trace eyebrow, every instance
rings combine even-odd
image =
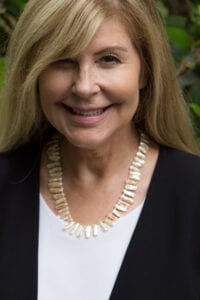
[[[120,46],[110,46],[112,47],[107,47],[101,50],[96,52],[95,54],[98,55],[104,53],[116,51],[123,52],[125,53],[128,52],[128,49]]]

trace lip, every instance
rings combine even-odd
[[[93,126],[97,125],[100,121],[103,121],[106,117],[108,113],[112,106],[112,105],[101,107],[89,107],[83,106],[85,107],[80,106],[72,107],[62,104],[64,105],[62,105],[65,111],[65,114],[68,120],[72,122],[74,125],[86,127],[89,126]],[[74,113],[74,112],[78,112],[83,113],[83,115]]]

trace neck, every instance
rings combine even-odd
[[[139,136],[136,130],[134,129],[129,132],[129,135],[119,137],[115,139],[110,143],[104,144],[94,149],[87,149],[79,148],[71,144],[65,139],[61,137],[61,154],[64,174],[70,175],[71,179],[75,179],[80,182],[88,179],[88,177],[98,180],[101,179],[106,178],[115,172],[118,172],[119,169],[127,171],[127,169],[132,160],[137,148],[139,141]]]
[[[141,177],[141,169],[145,162],[145,158],[149,147],[148,145],[148,141],[144,135],[141,135],[141,140],[137,152],[128,169],[128,177],[125,181],[120,198],[116,204],[117,195],[113,198],[111,195],[115,194],[115,190],[118,189],[119,185],[116,181],[113,185],[108,184],[102,189],[96,190],[93,185],[89,185],[89,189],[84,190],[85,196],[82,197],[83,192],[77,194],[78,196],[78,200],[76,196],[72,201],[66,197],[63,182],[63,176],[62,167],[60,159],[59,144],[58,138],[53,138],[49,145],[47,150],[48,160],[47,169],[48,167],[48,184],[49,192],[52,194],[58,214],[66,223],[66,229],[71,234],[75,233],[78,237],[83,234],[87,238],[98,235],[98,227],[103,231],[107,230],[107,226],[112,226],[115,221],[120,218],[122,214],[126,213],[135,202],[135,192],[138,187],[138,183]],[[88,210],[90,210],[94,218],[90,219],[92,225],[84,226],[80,224],[91,224],[84,221],[87,220]],[[81,206],[87,208],[83,214],[83,220],[80,216]],[[74,204],[74,210],[75,214],[72,215],[69,209],[72,205],[70,204]],[[105,196],[102,201],[99,201],[99,195],[102,200],[102,191]],[[76,194],[77,189],[68,189],[73,191],[73,195]],[[78,220],[80,219],[81,223],[75,221],[78,211]],[[92,213],[94,210],[94,206],[96,214]],[[98,205],[98,209],[96,211],[96,205]],[[115,203],[112,202],[115,197]],[[69,196],[72,193],[68,193]],[[73,216],[73,215],[75,215],[75,220]],[[99,212],[99,207],[100,209],[100,215]],[[86,214],[86,219],[85,218],[85,212]],[[102,215],[103,218],[101,222]]]

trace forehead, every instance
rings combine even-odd
[[[101,48],[105,48],[118,47],[120,50],[120,47],[133,47],[132,43],[127,30],[125,26],[117,17],[113,16],[112,17],[108,17],[103,21],[102,22],[92,39],[89,44],[84,51],[91,50],[96,50]]]

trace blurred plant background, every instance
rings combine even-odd
[[[184,92],[187,103],[191,111],[192,116],[199,143],[200,145],[200,0],[157,0],[157,2],[169,39],[173,55],[175,59],[177,75]],[[4,70],[4,63],[6,52],[7,42],[19,16],[27,0],[0,0],[0,90],[3,82]]]
[[[22,10],[27,0],[0,0],[0,90],[3,82],[4,66],[4,59],[6,51],[7,44],[9,37],[10,33],[11,33]]]
[[[161,1],[157,1],[161,12],[169,39],[173,55],[175,59],[177,74],[177,76],[184,91],[185,97],[191,111],[199,144],[200,144],[200,0],[165,0]]]

